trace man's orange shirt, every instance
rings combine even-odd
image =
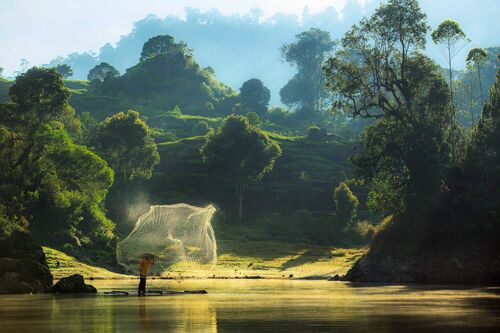
[[[146,277],[149,271],[149,269],[151,265],[148,260],[141,260],[140,263],[139,267],[140,269],[140,275],[144,277]]]

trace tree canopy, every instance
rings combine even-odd
[[[454,107],[454,102],[453,97],[454,93],[453,86],[452,59],[461,49],[460,42],[463,42],[467,40],[466,36],[458,22],[449,19],[443,21],[431,34],[432,39],[435,44],[441,44],[445,49],[445,56],[448,62],[449,78],[449,82],[452,107]]]
[[[266,87],[264,85],[261,80],[257,79],[250,79],[243,83],[242,87],[240,89],[240,102],[244,113],[254,112],[261,117],[266,115],[269,102],[270,98],[270,90]]]
[[[137,177],[146,179],[151,177],[154,166],[159,163],[159,156],[156,145],[152,137],[148,126],[140,117],[138,112],[130,110],[127,113],[121,112],[105,119],[100,125],[97,131],[96,137],[97,149],[114,170],[118,178],[121,182],[125,183]]]
[[[203,160],[215,173],[231,182],[234,186],[239,206],[239,218],[242,218],[243,198],[246,185],[252,182],[260,180],[264,175],[273,169],[275,161],[281,154],[281,149],[275,142],[271,141],[265,133],[250,125],[246,117],[232,115],[227,117],[220,129],[208,135],[205,143],[200,150]]]
[[[141,61],[160,55],[166,55],[174,53],[180,53],[186,56],[191,56],[191,50],[187,48],[186,44],[182,42],[176,43],[173,37],[169,35],[159,35],[149,39],[143,46],[141,53],[140,60]]]
[[[65,64],[60,64],[55,67],[55,70],[64,78],[68,78],[72,76],[73,75],[73,71],[71,67],[69,65]]]
[[[9,94],[12,101],[19,106],[18,111],[22,116],[24,122],[36,125],[54,119],[58,119],[65,111],[70,94],[69,90],[64,87],[64,83],[60,74],[55,69],[33,68],[18,76],[14,84],[9,90]]]
[[[485,50],[481,48],[474,48],[469,51],[469,52],[466,59],[468,65],[473,66],[476,68],[478,76],[479,88],[482,104],[484,104],[483,90],[482,86],[481,69],[482,65],[487,61],[488,56]]]
[[[120,75],[119,71],[117,70],[112,66],[106,62],[101,62],[101,63],[90,70],[87,76],[87,80],[91,81],[95,80],[104,81],[105,78],[110,77],[116,77]]]
[[[325,76],[322,69],[322,65],[335,46],[328,32],[314,28],[296,35],[296,41],[292,43],[282,46],[281,50],[282,58],[297,68],[298,72],[280,91],[281,101],[287,106],[296,108],[303,111],[311,117],[317,116],[322,111],[330,105],[326,104],[328,93],[324,88]]]
[[[433,61],[419,52],[424,49],[427,29],[426,16],[420,10],[417,0],[390,0],[387,4],[381,5],[371,17],[354,26],[342,39],[342,48],[329,60],[326,68],[329,86],[339,95],[339,103],[354,117],[369,117],[378,119],[374,124],[366,128],[362,138],[365,150],[353,159],[362,178],[371,183],[372,207],[377,206],[383,211],[401,211],[406,209],[408,201],[415,205],[415,197],[435,203],[440,184],[450,163],[451,149],[449,143],[454,132],[454,115],[448,106],[450,97],[439,68]]]
[[[85,147],[74,143],[68,132],[66,124],[73,124],[74,112],[68,105],[69,92],[64,86],[61,76],[53,69],[33,68],[18,76],[10,91],[12,103],[0,104],[0,140],[2,144],[0,150],[0,175],[3,181],[0,187],[0,207],[10,207],[3,212],[5,219],[10,221],[10,227],[1,226],[4,232],[13,229],[16,224],[18,228],[30,229],[37,239],[50,244],[74,243],[86,238],[90,242],[107,245],[114,239],[113,230],[114,224],[106,218],[102,210],[104,198],[113,181],[113,172],[105,161]]]

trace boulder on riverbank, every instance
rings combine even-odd
[[[63,278],[53,285],[50,291],[53,293],[96,293],[97,291],[95,287],[91,285],[85,284],[83,276],[79,274],[75,274],[68,277]]]
[[[347,273],[343,280],[355,282],[412,283],[446,283],[469,284],[479,284],[500,283],[500,257],[493,258],[485,255],[457,254],[444,253],[438,254],[428,253],[418,256],[367,255],[358,260],[352,268]]]
[[[15,231],[10,237],[0,241],[0,294],[19,293],[27,293],[48,292],[52,286],[53,278],[47,265],[45,255],[40,246],[34,243],[32,237],[28,234],[23,232]]]

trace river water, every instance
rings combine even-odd
[[[135,290],[137,280],[124,281],[91,281],[99,290],[98,295],[84,296],[39,294],[33,295],[0,295],[0,332],[105,332],[371,332],[500,332],[500,287],[421,286],[417,285],[387,286],[321,281],[277,280],[149,280],[148,289],[179,290],[207,289],[208,295],[188,295],[139,297],[135,296],[106,296],[101,293],[106,290]]]

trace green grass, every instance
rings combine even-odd
[[[343,276],[354,263],[358,259],[366,252],[366,248],[338,248],[326,246],[315,246],[304,244],[294,244],[272,241],[255,241],[247,242],[230,240],[219,242],[218,257],[218,262],[213,274],[227,276],[259,275],[265,277],[287,277],[292,274],[295,278],[325,278],[338,274]]]
[[[83,80],[65,80],[64,83],[65,87],[69,89],[72,94],[83,94],[87,92],[89,87],[88,82],[89,81]]]
[[[295,278],[327,278],[336,274],[342,275],[366,252],[366,248],[339,248],[323,246],[314,246],[302,244],[294,244],[272,241],[252,241],[248,242],[232,240],[218,241],[218,259],[216,265],[183,264],[177,264],[161,271],[161,275],[165,277],[191,277],[204,278],[216,276],[222,278],[241,278],[245,276],[260,276],[266,278],[288,278],[291,274]],[[55,279],[59,279],[72,274],[82,274],[84,278],[109,279],[120,279],[130,278],[130,276],[114,273],[103,268],[91,266],[80,262],[75,258],[55,249],[44,247],[48,265]]]
[[[48,266],[55,280],[74,274],[80,274],[86,278],[112,279],[121,278],[126,278],[125,275],[115,273],[103,268],[97,267],[82,263],[75,258],[55,249],[43,247],[43,250],[46,256]]]

